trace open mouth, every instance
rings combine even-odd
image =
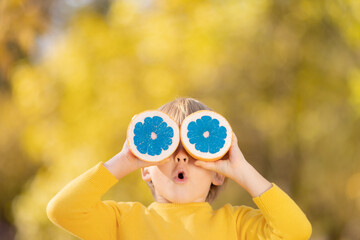
[[[179,171],[181,172],[178,172],[174,179],[176,182],[181,183],[185,182],[187,179],[187,178],[184,171]]]

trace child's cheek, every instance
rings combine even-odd
[[[194,176],[194,178],[198,179],[200,181],[205,181],[209,179],[210,179],[211,182],[212,171],[211,173],[211,171],[200,167],[196,167],[196,170],[195,168],[192,175]]]

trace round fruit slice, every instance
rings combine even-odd
[[[213,111],[207,110],[201,110],[187,116],[182,123],[180,131],[180,135],[181,141],[184,147],[191,156],[199,160],[208,161],[216,161],[224,156],[230,148],[232,139],[232,130],[229,123],[227,121],[223,116]]]
[[[177,149],[180,140],[179,133],[179,128],[176,122],[168,115],[158,110],[152,110],[143,112],[134,116],[127,129],[127,139],[129,147],[132,153],[140,159],[149,162],[158,162],[166,159],[173,154],[173,152]]]

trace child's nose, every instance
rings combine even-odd
[[[188,163],[189,159],[188,161],[188,157],[184,156],[186,157],[176,157],[176,159],[175,159],[177,163],[183,162],[184,163]]]
[[[177,151],[174,157],[175,162],[178,163],[188,163],[189,161],[189,157],[186,151],[182,145],[180,143]]]

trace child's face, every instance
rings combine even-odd
[[[208,194],[211,184],[220,185],[224,182],[224,177],[216,173],[194,165],[195,160],[185,150],[181,143],[180,143],[178,148],[170,158],[168,161],[161,165],[146,167],[141,169],[142,177],[145,181],[152,181],[155,191],[157,201],[166,203],[171,202],[181,203],[198,202],[204,202]]]

